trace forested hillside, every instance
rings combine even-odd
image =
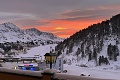
[[[58,51],[58,55],[62,54],[63,53],[64,55],[68,55],[73,54],[71,55],[76,56],[78,61],[84,58],[88,59],[88,61],[93,60],[95,60],[100,66],[100,63],[105,62],[106,62],[106,64],[110,63],[108,61],[110,60],[117,61],[117,57],[119,56],[119,52],[120,48],[119,49],[120,39],[120,14],[119,14],[115,16],[114,16],[108,20],[104,21],[103,21],[100,23],[94,24],[90,26],[88,26],[88,28],[80,30],[81,31],[77,32],[68,38],[63,41],[64,42],[59,43],[56,47],[56,51]]]

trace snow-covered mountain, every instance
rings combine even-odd
[[[31,36],[36,38],[37,40],[39,35],[39,39],[50,40],[60,41],[64,39],[60,38],[59,38],[51,33],[46,32],[42,32],[38,30],[35,28],[30,28],[32,29],[28,29],[24,32],[27,32],[25,33]]]
[[[85,29],[81,30],[78,32],[77,32],[71,36],[69,37],[71,38],[66,39],[61,43],[56,46],[56,51],[58,51],[59,56],[62,52],[64,54],[65,60],[71,63],[77,63],[79,67],[80,66],[85,66],[83,67],[89,66],[87,67],[96,66],[103,66],[101,65],[108,66],[104,69],[110,68],[108,69],[119,69],[120,71],[120,14],[114,16],[109,20],[103,21],[100,23],[94,24]]]
[[[29,41],[35,41],[33,40],[38,41],[44,42],[48,41],[59,42],[63,41],[63,39],[56,36],[51,33],[45,32],[40,31],[34,28],[29,29],[25,30],[22,30],[12,23],[11,23],[7,22],[9,23],[0,24],[0,42],[3,42],[1,43],[6,42],[13,42],[20,41],[24,42]]]

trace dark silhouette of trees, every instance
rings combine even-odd
[[[99,65],[101,66],[102,61],[102,57],[100,55],[98,59],[99,59]]]
[[[5,52],[11,51],[11,46],[9,45],[4,45],[3,48],[4,52],[7,53]]]
[[[76,53],[77,57],[79,55],[81,51],[80,48],[78,48]]]
[[[106,64],[106,65],[110,64],[107,57],[105,57],[102,55],[103,56],[99,56],[98,60],[99,58],[99,66],[101,66],[101,64]]]
[[[92,56],[90,52],[88,55],[88,61],[92,60]]]
[[[114,45],[110,45],[112,44],[108,45],[107,52],[108,55],[110,60],[118,61],[117,60],[117,56],[119,56],[119,51],[118,46]]]
[[[61,50],[60,52],[59,50],[57,54],[58,55],[62,54]]]

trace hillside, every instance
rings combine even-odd
[[[65,61],[66,63],[66,61],[70,63],[76,63],[77,61],[78,66],[81,66],[83,64],[88,67],[92,66],[96,66],[107,65],[113,67],[113,66],[117,68],[115,69],[120,69],[120,65],[119,67],[120,61],[120,55],[119,57],[120,49],[120,14],[118,14],[109,19],[110,20],[103,21],[100,23],[94,24],[85,29],[79,31],[74,34],[67,39],[66,39],[62,42],[56,46],[56,51],[58,51],[59,56],[62,52],[63,53]]]
[[[34,28],[23,30],[22,30],[12,23],[7,22],[9,23],[0,24],[0,41],[1,43],[8,42],[13,42],[20,41],[24,42],[31,41],[36,41],[41,43],[44,42],[56,42],[54,43],[59,42],[63,41],[63,39],[56,36],[51,33],[45,32],[40,31]]]

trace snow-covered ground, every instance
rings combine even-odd
[[[52,44],[54,45],[49,45],[34,47],[36,48],[30,48],[32,49],[28,50],[26,54],[21,54],[17,56],[20,57],[34,57],[34,55],[40,55],[42,58],[43,60],[44,58],[45,53],[49,53],[51,49],[54,49],[57,44]]]
[[[20,57],[18,58],[23,57],[36,57],[33,55],[37,55],[42,56],[37,59],[40,60],[44,60],[45,56],[44,58],[45,53],[51,52],[49,51],[52,49],[54,49],[57,44],[52,44],[54,45],[48,45],[35,47],[30,49],[31,50],[28,50],[26,54],[19,53],[21,54],[14,56],[16,57]],[[3,67],[9,68],[13,68],[18,66],[19,64],[23,64],[23,62],[18,62],[18,64],[15,62],[11,63],[13,62],[8,62],[4,63],[1,63]]]
[[[82,72],[83,73],[88,75],[89,74],[91,75],[88,77],[100,78],[105,79],[109,79],[120,80],[120,69],[114,69],[114,67],[111,67],[114,65],[105,65],[94,67],[83,67],[75,66],[80,63],[75,63],[75,62],[70,65],[65,64],[64,66],[64,70],[68,70],[67,71],[66,75],[67,74],[80,76]],[[53,50],[54,49],[56,45],[56,44],[51,45],[53,44],[50,45],[40,46],[33,48],[32,48],[26,52],[28,53],[26,54],[21,54],[16,57],[34,57],[34,55],[38,55],[42,56],[42,59],[44,59],[44,57],[45,53],[50,52],[51,46]],[[21,63],[16,64],[18,63],[10,63],[6,62],[8,63],[2,63],[3,66],[9,68],[11,68],[16,66]],[[82,63],[84,63],[83,61]],[[72,59],[72,56],[71,57]],[[91,63],[92,65],[92,62]],[[94,62],[93,63],[94,65]]]
[[[104,70],[97,68],[89,68],[83,67],[79,67],[75,65],[64,65],[64,69],[68,70],[67,71],[67,74],[80,76],[81,74],[85,74],[87,76],[97,78],[104,79],[109,79],[116,80],[120,80],[120,71],[115,70],[117,71],[108,70]],[[90,75],[91,76],[89,76],[89,75]]]

